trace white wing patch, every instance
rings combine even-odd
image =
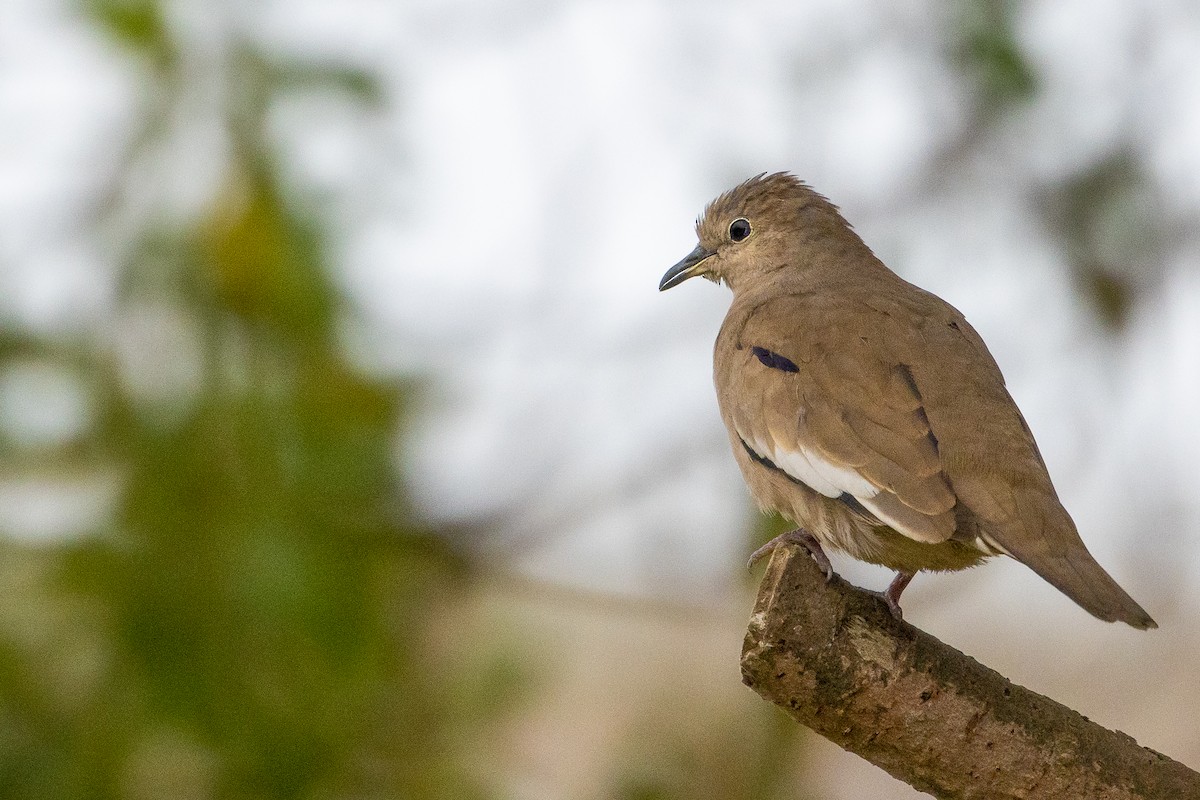
[[[814,450],[802,447],[794,449],[774,446],[774,442],[755,437],[751,438],[738,431],[743,442],[747,442],[753,450],[792,478],[824,496],[835,499],[847,494],[855,498],[878,519],[900,533],[917,541],[935,543],[945,540],[953,530],[943,530],[944,525],[937,520],[908,507],[895,495],[876,486],[854,469],[832,463]],[[978,543],[985,552],[1004,551],[989,537]]]
[[[852,468],[843,467],[832,463],[815,451],[802,447],[798,449],[777,448],[757,438],[750,440],[756,452],[768,458],[780,469],[796,480],[825,496],[835,498],[847,493],[862,501],[873,497],[881,491]],[[748,439],[743,435],[743,441]]]
[[[975,540],[975,544],[978,549],[990,555],[997,555],[1002,554],[1011,557],[1011,553],[1001,545],[988,533],[982,532]]]

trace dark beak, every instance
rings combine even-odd
[[[664,291],[673,287],[703,272],[703,263],[715,254],[704,249],[701,245],[697,245],[695,249],[666,272],[660,281],[659,290]]]

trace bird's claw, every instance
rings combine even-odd
[[[903,621],[903,612],[897,601],[886,591],[871,591],[868,593],[877,597],[885,603],[889,611],[894,618],[899,621]]]
[[[827,583],[831,582],[835,575],[832,565],[819,542],[813,535],[802,529],[795,529],[776,536],[752,553],[748,561],[747,569],[751,568],[761,559],[772,552],[777,547],[786,543],[793,543],[802,546],[810,555],[824,574]]]
[[[872,593],[880,597],[884,601],[893,617],[899,621],[903,621],[903,613],[899,601],[901,594],[913,578],[915,573],[899,571],[884,592]]]

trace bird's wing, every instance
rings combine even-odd
[[[791,478],[830,498],[852,499],[885,524],[915,540],[933,543],[949,539],[956,530],[954,509],[957,500],[944,470],[935,438],[909,367],[895,358],[884,329],[886,315],[866,307],[837,307],[848,301],[808,294],[779,296],[732,317],[718,339],[715,375],[723,416],[751,454],[786,472]]]
[[[1066,509],[1061,504],[1028,425],[1004,385],[1003,377],[979,336],[956,309],[922,291],[904,324],[920,331],[920,337],[901,340],[915,349],[899,354],[908,364],[934,435],[938,437],[940,458],[960,505],[975,521],[982,542],[1021,561],[1097,617],[1110,621],[1121,620],[1137,628],[1157,627],[1153,620],[1090,555]],[[889,313],[889,320],[904,316]]]

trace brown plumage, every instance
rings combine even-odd
[[[1100,619],[1147,629],[1157,624],[1092,558],[1059,500],[1029,428],[1006,389],[1001,372],[980,337],[956,308],[902,279],[880,262],[826,199],[789,174],[754,177],[713,201],[696,224],[699,246],[662,278],[661,291],[698,274],[728,284],[735,296],[715,344],[714,375],[720,409],[740,468],[758,505],[792,519],[801,529],[779,538],[802,541],[830,575],[822,544],[899,571],[884,598],[899,616],[898,595],[917,570],[961,570],[999,553],[1018,559]]]

